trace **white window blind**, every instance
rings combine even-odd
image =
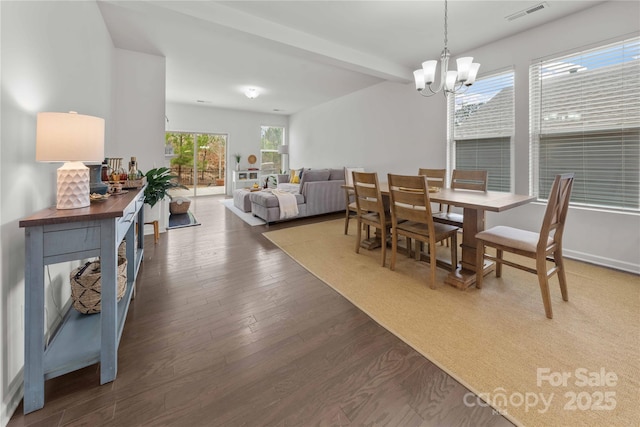
[[[513,69],[509,71],[481,78],[464,93],[451,96],[449,106],[450,142],[453,152],[451,169],[480,170],[488,170],[488,189],[498,191],[511,191],[511,140],[514,130],[514,90],[513,86],[514,74]]]
[[[573,204],[609,208],[639,210],[640,194],[640,38],[634,38],[593,49],[544,60],[533,64],[530,69],[530,126],[532,178],[532,192],[540,199],[547,199],[555,174],[567,172],[576,172],[571,200]]]

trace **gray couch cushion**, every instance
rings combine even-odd
[[[250,197],[251,202],[255,203],[268,208],[273,207],[279,207],[279,203],[277,197],[273,195],[270,191],[266,190],[267,191],[261,191],[251,192]],[[304,199],[303,195],[299,194],[293,194],[296,198],[297,204],[304,204]]]
[[[344,180],[345,178],[345,173],[344,168],[340,168],[342,169],[329,169],[330,173],[329,180]]]
[[[309,169],[305,170],[300,183],[300,188],[302,192],[302,190],[305,182],[325,181],[329,180],[330,173],[329,169]]]

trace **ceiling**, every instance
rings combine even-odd
[[[288,115],[387,80],[408,83],[412,81],[412,73],[425,59],[437,59],[444,45],[444,1],[203,1],[109,1],[99,1],[99,7],[115,47],[166,57],[166,100],[172,102]],[[603,1],[547,0],[544,9],[511,21],[506,17],[537,5],[543,1],[466,1],[450,0],[448,7],[448,44],[453,56],[593,6]],[[248,87],[258,88],[260,97],[250,100],[243,95]]]

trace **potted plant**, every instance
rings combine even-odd
[[[147,183],[144,193],[145,197],[145,202],[152,208],[157,203],[167,196],[172,197],[168,194],[168,190],[175,188],[179,188],[188,189],[183,185],[179,184],[175,179],[179,178],[175,175],[171,175],[169,168],[164,167],[150,169],[145,175]]]
[[[240,169],[241,154],[240,153],[239,153],[232,154],[236,161],[236,171],[239,171]]]

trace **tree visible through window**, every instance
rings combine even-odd
[[[279,147],[284,144],[285,130],[283,127],[261,126],[261,167],[262,175],[273,174],[279,174],[282,170],[282,157],[278,150]]]

